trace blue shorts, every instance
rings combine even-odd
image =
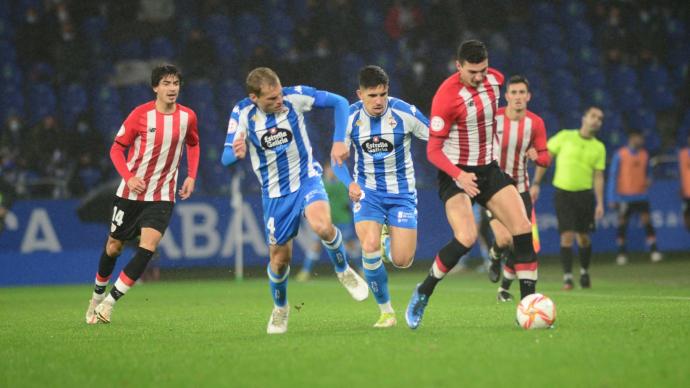
[[[283,245],[296,236],[299,230],[300,222],[305,208],[313,202],[321,200],[328,201],[328,196],[326,192],[320,176],[308,178],[302,181],[300,188],[296,191],[283,197],[273,198],[264,197],[262,203],[263,207],[265,231],[266,238],[269,245]]]
[[[361,189],[365,197],[358,202],[353,204],[353,211],[355,224],[361,221],[374,221],[380,224],[385,224],[386,222],[391,226],[412,229],[417,229],[417,197],[416,193],[402,194],[394,194],[382,193],[364,188]]]

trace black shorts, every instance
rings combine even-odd
[[[174,203],[169,201],[138,201],[130,200],[115,196],[113,203],[113,212],[111,217],[110,236],[115,239],[122,241],[126,241],[134,239],[140,235],[142,227],[152,228],[163,234],[168,227],[172,214]]]
[[[477,177],[477,183],[480,193],[476,197],[471,198],[472,203],[476,202],[485,207],[487,202],[499,191],[504,187],[515,184],[512,178],[503,172],[495,160],[489,164],[484,166],[465,166],[459,165],[457,166],[465,172],[474,173]],[[439,196],[444,204],[452,197],[460,193],[464,193],[464,190],[459,187],[454,180],[444,172],[439,170],[438,174]]]
[[[648,201],[635,201],[631,202],[621,202],[617,204],[617,209],[619,217],[623,217],[628,218],[633,214],[638,213],[650,213],[650,205]]]
[[[574,192],[555,189],[554,202],[558,222],[559,232],[572,231],[583,233],[592,233],[595,229],[594,215],[595,211],[595,197],[592,190],[578,191]]]
[[[531,196],[528,190],[524,192],[519,194],[522,199],[522,201],[526,211],[527,217],[527,218],[531,220],[531,216],[533,205],[531,200]],[[490,221],[494,219],[494,218],[490,210],[486,209],[485,212]]]

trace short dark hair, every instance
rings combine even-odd
[[[528,93],[530,89],[529,86],[529,82],[527,78],[525,76],[521,75],[514,75],[509,78],[508,82],[508,86],[515,84],[524,83],[527,88]]]
[[[151,87],[157,87],[162,79],[168,76],[176,76],[182,85],[182,74],[179,69],[175,66],[171,64],[162,64],[157,66],[152,70],[151,77]]]
[[[603,114],[603,110],[600,106],[594,105],[589,105],[584,111],[583,115],[585,115],[589,113],[592,109],[596,109],[601,111]]]
[[[474,64],[482,62],[488,58],[488,52],[486,46],[483,42],[476,40],[468,40],[461,43],[457,51],[457,59],[461,64],[465,61],[469,62]]]
[[[271,87],[278,85],[280,81],[278,76],[275,71],[267,67],[259,67],[252,70],[248,75],[246,79],[246,89],[249,94],[254,94],[259,98],[261,94],[261,86],[265,84]]]
[[[380,85],[389,86],[389,78],[387,74],[381,67],[374,65],[369,65],[360,69],[359,74],[359,86],[362,88],[372,88],[376,87]]]

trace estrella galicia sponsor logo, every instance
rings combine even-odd
[[[293,137],[292,133],[288,130],[276,127],[268,128],[266,132],[261,138],[261,141],[263,148],[271,150],[277,152],[281,151],[287,148],[288,144],[292,141]]]
[[[388,154],[392,152],[394,148],[393,144],[380,136],[374,136],[370,139],[369,139],[362,144],[362,147],[364,151],[373,156],[374,159],[382,159]]]

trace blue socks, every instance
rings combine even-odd
[[[287,290],[288,276],[290,271],[290,267],[288,266],[283,274],[276,274],[271,270],[270,263],[267,267],[267,271],[269,282],[270,289],[275,306],[280,307],[284,307],[287,302]]]
[[[333,264],[337,273],[340,273],[346,270],[348,266],[347,258],[347,254],[342,240],[342,236],[341,232],[338,228],[334,226],[336,231],[336,235],[333,240],[334,241],[329,242],[322,240],[323,245],[326,249],[329,258]]]
[[[363,252],[362,260],[365,278],[376,300],[379,305],[390,302],[390,297],[388,289],[388,278],[386,270],[381,259],[380,252],[369,253]]]

